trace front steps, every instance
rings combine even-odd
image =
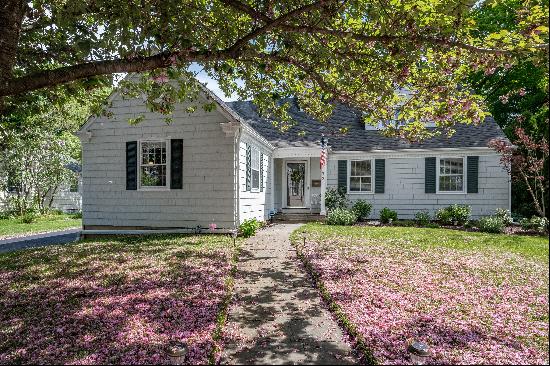
[[[298,223],[303,222],[307,222],[324,221],[325,217],[320,215],[318,209],[300,208],[285,208],[273,216],[273,222],[293,222]]]

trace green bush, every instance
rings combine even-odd
[[[544,217],[532,216],[531,219],[524,218],[520,220],[520,224],[523,229],[526,230],[534,230],[540,233],[542,233],[547,232],[549,223],[547,218]]]
[[[326,221],[327,225],[343,225],[350,226],[356,223],[357,217],[354,211],[343,208],[337,208],[329,211]]]
[[[38,216],[35,212],[31,211],[28,211],[28,212],[22,215],[21,217],[21,221],[26,224],[29,224],[34,222]]]
[[[424,211],[420,211],[415,214],[415,220],[418,226],[425,226],[429,223],[430,223],[431,218],[429,212],[426,210],[422,210]]]
[[[442,224],[448,225],[452,224],[453,219],[452,218],[452,214],[447,206],[446,208],[444,208],[438,209],[435,215],[435,219],[441,223]]]
[[[416,222],[412,220],[398,220],[392,223],[397,226],[410,227],[416,226]]]
[[[356,201],[355,201],[353,205],[352,209],[357,217],[358,220],[361,221],[367,220],[372,210],[372,204],[371,204],[364,200],[360,199]]]
[[[253,236],[259,228],[260,228],[261,224],[256,218],[251,218],[253,219],[244,220],[239,227],[239,230],[242,236],[246,238]]]
[[[397,212],[390,209],[386,207],[385,207],[381,210],[380,215],[380,221],[383,223],[389,223],[390,221],[394,221],[393,222],[397,221]]]
[[[435,229],[440,228],[440,225],[437,223],[431,222],[425,225],[426,228],[431,228]]]
[[[330,211],[339,208],[343,209],[348,207],[348,201],[345,190],[341,188],[340,189],[332,188],[328,188],[325,194],[325,205],[327,210]]]
[[[470,206],[466,205],[460,205],[454,204],[447,207],[438,210],[436,214],[436,219],[442,223],[448,225],[464,225],[469,219],[471,214],[471,210]]]
[[[509,210],[501,208],[497,208],[495,211],[495,215],[493,216],[500,218],[504,224],[505,225],[507,226],[512,224],[513,223],[513,219],[511,214]]]
[[[496,216],[492,216],[484,217],[478,220],[477,226],[480,231],[490,233],[502,233],[506,225],[504,221],[501,217],[494,215]]]
[[[82,217],[82,212],[80,211],[81,212],[76,212],[72,214],[71,215],[72,218],[77,219],[81,219]]]
[[[53,215],[62,215],[65,213],[62,210],[58,209],[50,209],[46,211],[46,214]]]

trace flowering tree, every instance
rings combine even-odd
[[[515,146],[510,144],[506,141],[501,139],[492,140],[488,145],[501,154],[501,164],[507,169],[514,179],[521,180],[526,186],[528,191],[532,198],[537,212],[541,217],[545,217],[548,197],[548,180],[545,179],[544,172],[545,164],[548,164],[549,150],[548,142],[544,137],[538,142],[534,141],[520,126],[515,131],[517,138],[514,142]]]
[[[10,143],[10,149],[4,150],[0,162],[0,172],[5,176],[10,176],[10,184],[16,188],[10,197],[9,208],[21,215],[30,209],[37,209],[41,211],[51,207],[53,197],[57,192],[61,185],[69,182],[74,173],[67,168],[68,163],[75,161],[71,156],[68,146],[70,138],[66,136],[59,137],[49,134],[31,137],[25,136],[13,136]],[[4,180],[4,187],[0,187],[5,189],[8,182]]]
[[[13,193],[9,195],[9,209],[21,214],[32,207],[42,211],[51,207],[53,197],[60,187],[74,178],[74,173],[67,168],[67,164],[80,161],[80,144],[78,138],[72,134],[82,125],[95,105],[100,103],[110,92],[110,88],[104,89],[97,88],[92,92],[83,92],[79,93],[56,90],[47,95],[41,92],[27,94],[24,98],[19,99],[20,103],[7,103],[4,115],[0,119],[0,191],[6,191],[9,187],[14,188]]]
[[[464,87],[464,80],[475,68],[492,74],[501,64],[515,65],[520,59],[548,59],[548,1],[527,0],[512,14],[515,28],[498,27],[489,31],[482,30],[474,15],[477,8],[510,0],[489,0],[480,2],[401,0],[390,1],[302,0],[265,1],[261,0],[134,0],[4,0],[0,18],[0,97],[6,101],[22,93],[69,83],[79,85],[87,80],[117,73],[139,72],[144,74],[135,91],[147,95],[146,104],[153,110],[169,115],[176,101],[192,100],[198,91],[189,69],[190,65],[200,65],[227,94],[236,93],[242,98],[253,99],[264,114],[288,122],[287,105],[279,106],[276,101],[288,96],[296,96],[305,111],[323,121],[329,116],[335,100],[366,111],[366,122],[393,121],[386,125],[388,132],[406,137],[429,136],[435,131],[425,129],[425,121],[435,121],[442,131],[450,130],[455,123],[479,123],[485,115],[482,98]],[[399,92],[405,89],[414,91],[406,96]],[[177,84],[167,83],[168,78],[180,80]],[[395,105],[400,105],[397,121]]]

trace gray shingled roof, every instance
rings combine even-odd
[[[298,124],[283,133],[268,120],[259,116],[256,106],[250,100],[225,103],[254,129],[276,147],[307,147],[318,146],[322,134],[328,135],[330,145],[334,151],[360,151],[383,150],[437,148],[485,147],[492,138],[505,138],[504,133],[491,116],[478,126],[466,125],[461,124],[456,126],[456,132],[452,137],[440,136],[426,140],[421,143],[410,143],[401,139],[385,137],[375,130],[365,130],[360,112],[344,105],[337,105],[333,114],[326,123],[319,122],[300,110],[296,103],[291,103],[289,113]],[[347,135],[331,134],[331,131],[337,131],[341,128],[348,128]],[[298,134],[304,130],[304,135]]]

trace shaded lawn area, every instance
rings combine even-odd
[[[28,224],[22,222],[20,218],[4,219],[0,219],[0,239],[14,236],[18,236],[26,233],[31,234],[56,231],[81,227],[81,219],[68,214],[62,214],[58,215],[46,215],[38,217],[35,222]]]
[[[28,363],[33,364],[161,364],[167,362],[166,347],[171,342],[185,342],[189,345],[188,360],[191,364],[206,363],[216,342],[213,337],[219,312],[224,302],[233,263],[237,251],[230,237],[219,235],[167,236],[125,237],[96,240],[91,239],[75,244],[0,254],[0,364]]]
[[[309,224],[292,233],[292,241],[336,303],[356,329],[379,363],[388,364],[410,363],[406,350],[409,340],[416,339],[428,344],[431,352],[430,364],[548,364],[549,340],[549,245],[548,238],[475,233],[443,229],[408,228],[398,227],[346,227]],[[306,243],[304,247],[302,233],[305,229]]]

